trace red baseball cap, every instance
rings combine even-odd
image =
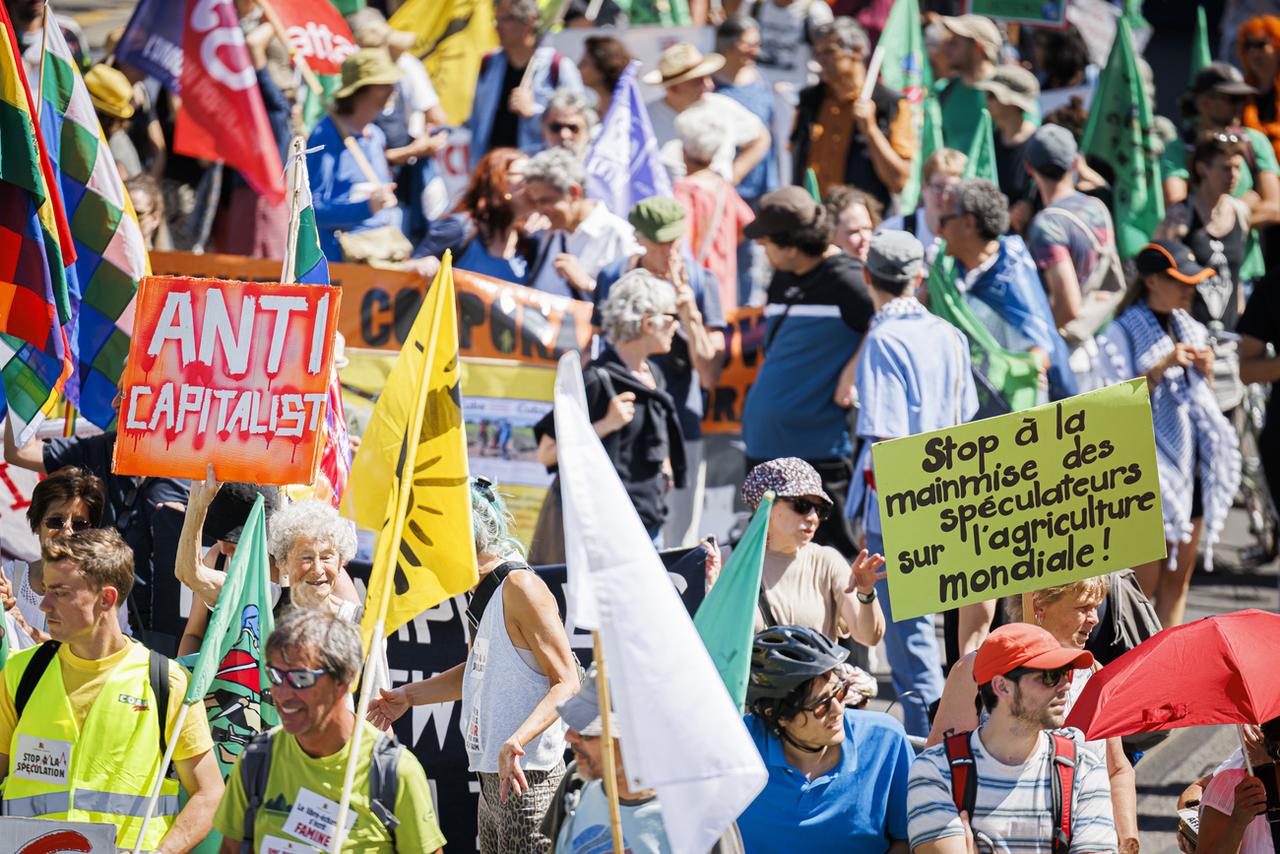
[[[991,632],[979,648],[974,663],[974,678],[979,685],[989,683],[994,676],[1006,674],[1019,667],[1049,670],[1070,666],[1077,669],[1091,667],[1094,662],[1093,655],[1087,651],[1064,648],[1048,631],[1038,626],[1024,623],[1016,623],[1003,626]]]

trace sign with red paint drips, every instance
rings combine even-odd
[[[338,287],[156,276],[145,278],[138,291],[129,357],[121,384],[114,465],[116,474],[204,478],[206,464],[212,463],[217,479],[271,485],[312,483],[322,448],[327,393],[341,293]]]

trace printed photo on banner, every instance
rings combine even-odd
[[[1146,380],[1138,379],[1035,408],[938,431],[877,443],[872,450],[891,601],[895,620],[919,616],[1001,596],[1032,591],[1135,566],[1166,555],[1153,428]]]
[[[969,14],[976,14],[999,20],[1037,26],[1065,27],[1067,0],[967,0],[965,12]]]
[[[341,291],[338,287],[153,276],[144,279],[138,293],[129,358],[122,381],[114,471],[119,474],[201,478],[211,462],[218,479],[276,485],[313,482],[319,456]]]

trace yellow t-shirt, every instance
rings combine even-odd
[[[76,657],[64,643],[59,649],[57,655],[63,681],[77,726],[82,727],[87,713],[100,693],[110,671],[123,661],[134,641],[118,652],[101,660],[88,660]],[[211,750],[213,746],[207,719],[201,706],[186,717],[174,751],[174,761],[180,761],[196,757]],[[166,723],[166,740],[173,741],[173,728],[187,690],[189,673],[174,661],[169,668],[170,690]],[[0,678],[0,751],[7,751],[17,724],[16,709],[6,682]],[[36,709],[28,705],[26,714],[38,713]]]

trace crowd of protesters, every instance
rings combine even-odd
[[[1280,17],[1256,16],[1239,26],[1233,52],[1192,75],[1161,155],[1165,217],[1132,259],[1119,254],[1113,174],[1081,153],[1081,102],[1041,115],[1042,92],[1095,86],[1099,73],[1079,31],[1011,27],[937,3],[921,3],[945,142],[925,159],[911,96],[867,76],[891,4],[840,0],[728,0],[712,13],[715,53],[679,41],[641,70],[649,125],[673,190],[618,211],[590,193],[586,160],[632,58],[625,28],[649,23],[650,3],[589,3],[600,29],[574,57],[546,45],[538,0],[492,0],[498,47],[481,60],[467,131],[470,182],[455,200],[431,203],[432,163],[451,129],[413,40],[372,6],[348,16],[356,42],[328,108],[307,119],[288,53],[255,3],[236,3],[277,144],[304,130],[316,222],[327,259],[434,272],[447,249],[455,267],[591,304],[594,343],[583,370],[589,419],[656,548],[706,547],[710,586],[722,558],[703,521],[708,464],[701,419],[726,353],[727,311],[763,309],[763,359],[742,411],[740,502],[753,511],[772,492],[745,722],[768,770],[768,784],[713,851],[1138,852],[1135,746],[1062,728],[1067,713],[1100,667],[1099,609],[1126,595],[1168,627],[1182,624],[1198,560],[1209,567],[1247,464],[1235,424],[1252,387],[1280,381],[1280,301],[1266,263],[1280,257]],[[347,695],[360,669],[362,592],[345,568],[356,554],[355,531],[325,502],[286,500],[269,487],[114,475],[114,434],[16,443],[7,427],[4,460],[43,475],[26,512],[42,558],[6,561],[0,581],[9,656],[0,693],[4,814],[115,822],[121,846],[186,852],[216,829],[225,854],[275,844],[294,822],[278,805],[338,800],[352,732],[366,731],[348,844],[364,851],[436,851],[444,844],[423,765],[384,732],[412,707],[458,701],[470,770],[477,775],[481,852],[606,850],[605,764],[615,767],[627,851],[669,852],[660,803],[604,758],[594,671],[580,673],[551,589],[530,567],[565,562],[562,508],[554,478],[530,543],[519,543],[499,487],[475,477],[470,489],[479,585],[468,595],[470,653],[452,669],[379,692],[360,722]],[[989,413],[967,335],[929,310],[931,271],[949,270],[962,302],[1000,348],[1032,359],[1041,404],[1138,377],[1150,390],[1168,559],[1033,593],[894,621],[871,443],[955,426]],[[61,18],[149,247],[277,256],[288,217],[237,177],[173,152],[174,98],[135,68],[93,60],[73,20]],[[250,509],[265,500],[277,621],[265,648],[281,729],[251,741],[225,783],[218,778],[206,717],[192,714],[173,732],[188,674],[163,656],[198,651]],[[1200,851],[1276,851],[1276,785],[1280,724],[1253,732],[1251,776],[1241,755],[1182,795],[1201,804]],[[32,737],[90,756],[62,786],[13,768],[14,752]],[[176,773],[144,834],[140,810],[149,769],[173,738]],[[40,1],[5,0],[26,62],[40,62]],[[153,630],[176,579],[195,599],[181,638]],[[1258,441],[1260,472],[1280,487],[1280,418],[1267,418]],[[989,177],[967,177],[983,110],[990,112],[994,162]],[[879,691],[869,663],[879,648],[899,708],[894,716],[864,708]],[[783,134],[769,70],[800,74]],[[556,472],[555,417],[534,426],[537,462]],[[105,700],[118,694],[157,721],[160,744]],[[903,191],[918,178],[918,206],[905,207]],[[570,3],[569,25],[584,24],[582,3]]]

